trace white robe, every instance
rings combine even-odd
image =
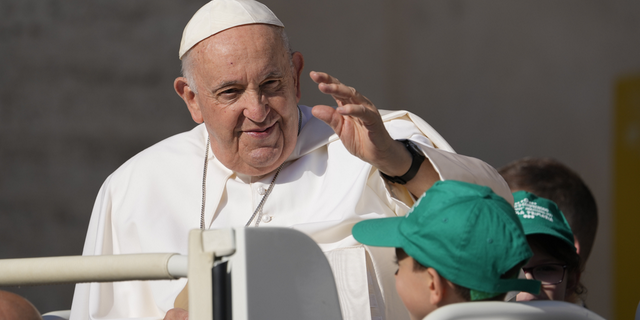
[[[351,236],[351,228],[356,222],[366,219],[405,215],[413,201],[406,189],[386,184],[375,167],[349,154],[330,127],[311,115],[310,107],[300,106],[302,113],[302,127],[295,150],[285,164],[263,209],[264,215],[259,227],[275,226],[295,228],[311,236],[325,252],[333,268],[339,293],[344,319],[408,319],[408,315],[395,291],[394,280],[393,248],[364,248]],[[203,166],[207,133],[204,125],[199,125],[192,130],[166,139],[134,156],[107,178],[97,197],[90,221],[83,253],[85,255],[174,252],[186,255],[188,230],[199,228],[202,196]],[[186,283],[186,279],[175,280],[77,284],[73,300],[71,320],[92,319],[162,319]],[[420,118],[406,111],[381,111],[386,128],[394,139],[411,139],[421,148],[442,179],[460,180],[488,186],[512,203],[511,191],[493,167],[479,160],[456,154],[439,134]],[[209,149],[209,164],[206,182],[206,202],[205,223],[208,228],[241,227],[248,221],[271,181],[273,174],[257,178],[236,174],[222,165]]]

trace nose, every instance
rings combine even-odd
[[[245,105],[243,112],[243,115],[248,119],[255,123],[260,123],[264,122],[267,118],[270,111],[270,108],[267,97],[262,93],[254,91],[244,96],[246,98]]]

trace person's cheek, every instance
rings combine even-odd
[[[550,300],[556,300],[563,301],[564,299],[564,295],[559,293],[559,291],[557,285],[543,285],[543,290],[545,295],[545,299]]]

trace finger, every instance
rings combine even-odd
[[[317,105],[312,108],[312,113],[314,116],[327,124],[339,135],[341,134],[341,129],[343,121],[342,115],[333,108],[329,106],[323,105]]]
[[[368,108],[363,105],[355,104],[347,104],[337,108],[336,110],[339,114],[349,116],[360,119],[365,126],[370,126],[375,125],[380,117],[379,113],[375,110]]]
[[[352,88],[344,85],[337,79],[326,73],[313,71],[310,74],[312,79],[318,84],[318,88],[321,92],[325,94],[329,94],[334,96],[334,98],[347,99],[354,95],[356,91]]]
[[[312,108],[312,114],[317,118],[328,124],[330,123],[333,116],[336,112],[337,111],[333,108],[329,106],[323,105],[317,105]]]
[[[320,91],[326,94],[329,94],[337,98],[344,100],[356,96],[357,93],[355,89],[347,86],[341,83],[337,78],[333,77],[326,73],[312,71],[310,74],[311,78],[317,83]]]
[[[336,84],[337,83],[319,83],[318,86],[319,90],[325,94],[329,94],[335,97],[335,98],[348,99],[355,97],[359,95],[355,89],[340,83]]]
[[[336,101],[340,105],[352,103],[357,104],[362,104],[370,107],[374,107],[371,102],[354,88],[341,83],[338,79],[326,73],[313,71],[309,73],[311,77],[318,85],[318,89],[323,93],[331,95]]]
[[[336,78],[326,73],[322,72],[310,71],[310,76],[313,81],[317,83],[340,83],[340,81]]]

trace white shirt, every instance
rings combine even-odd
[[[360,220],[405,215],[413,201],[405,188],[387,185],[375,168],[352,155],[346,150],[331,128],[311,115],[311,107],[300,106],[302,113],[302,128],[294,151],[283,167],[264,207],[260,226],[290,227],[308,234],[325,252],[332,266],[339,293],[344,319],[408,319],[408,315],[395,291],[394,279],[393,248],[364,248],[351,235],[351,227]],[[87,255],[168,252],[187,254],[187,236],[189,230],[199,228],[202,197],[203,167],[207,134],[204,124],[192,130],[166,139],[134,156],[107,178],[98,195],[91,217],[83,254]],[[136,281],[109,283],[78,284],[73,299],[71,319],[162,319],[185,284],[186,279],[166,281]],[[423,120],[405,111],[381,112],[386,127],[393,139],[411,139],[421,148],[442,179],[460,180],[488,186],[512,203],[511,193],[505,182],[493,168],[482,161],[454,153],[444,139]],[[223,166],[209,149],[206,195],[205,223],[208,228],[239,227],[246,224],[273,178],[273,173],[257,178],[237,174]]]

